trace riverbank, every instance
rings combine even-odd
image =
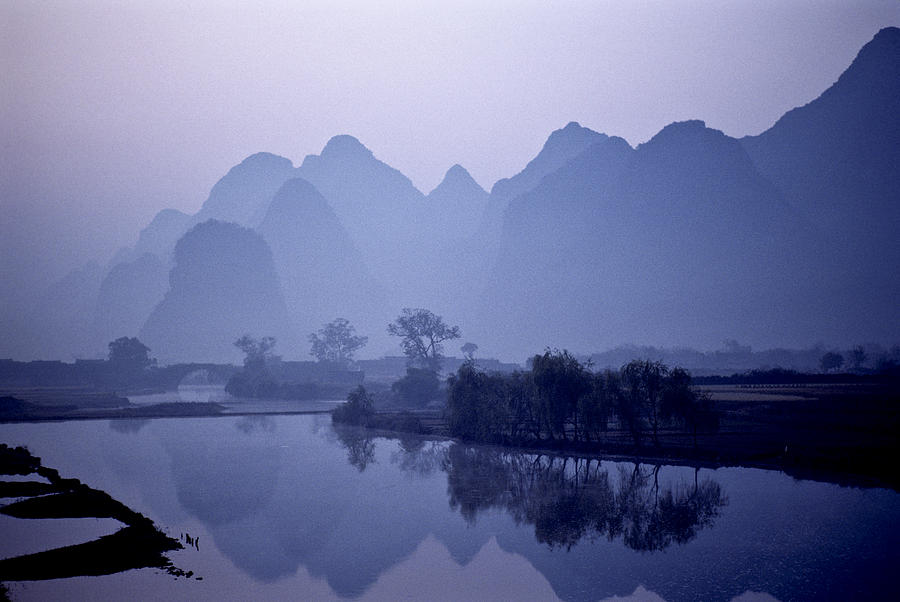
[[[696,448],[689,434],[660,432],[658,447],[649,442],[640,446],[634,445],[627,431],[609,430],[600,442],[529,441],[494,445],[515,451],[556,454],[616,461],[632,461],[644,464],[662,464],[709,468],[739,467],[778,470],[797,478],[818,480],[844,485],[871,487],[885,487],[900,491],[900,473],[894,459],[900,451],[896,443],[876,445],[865,436],[847,436],[824,443],[804,434],[794,434],[786,445],[785,439],[772,432],[721,432],[714,435],[698,435]],[[376,426],[367,428],[374,436],[411,434],[451,438],[446,420],[432,413],[412,414],[420,420],[414,429],[402,429],[401,425],[410,423],[408,417],[399,412],[381,412],[376,415]]]
[[[119,530],[91,541],[0,559],[0,581],[28,581],[87,576],[107,575],[137,568],[160,568],[176,576],[188,576],[172,565],[164,553],[183,548],[182,544],[159,530],[151,520],[132,510],[102,491],[91,488],[74,478],[64,478],[54,469],[42,465],[40,459],[31,455],[26,448],[12,448],[2,443],[0,447],[0,475],[31,476],[36,480],[0,480],[0,497],[14,500],[0,507],[0,514],[28,521],[46,519],[112,518],[124,525]]]
[[[704,385],[697,388],[711,396],[721,420],[718,432],[693,435],[683,430],[662,428],[658,433],[659,446],[646,436],[638,447],[627,430],[609,427],[596,441],[535,440],[500,442],[511,448],[628,460],[710,467],[740,466],[781,470],[798,477],[900,489],[900,470],[892,460],[900,451],[900,401],[895,388],[871,383],[731,384]],[[83,408],[59,399],[55,405],[39,405],[8,397],[0,399],[0,422],[17,422],[302,414],[330,412],[331,404],[322,403],[316,406],[289,402],[177,402],[129,405],[117,408]],[[371,433],[404,433],[442,437],[452,436],[448,423],[441,410],[415,411],[377,411],[370,425]]]
[[[8,396],[0,397],[0,422],[25,422],[114,419],[133,419],[265,415],[310,414],[329,413],[338,402],[319,401],[313,402],[303,402],[260,400],[232,400],[219,402],[179,401],[148,403],[129,403],[126,398],[122,407],[83,407],[59,398],[55,404],[45,405],[35,403]]]
[[[597,440],[585,441],[534,439],[498,442],[501,446],[519,450],[591,456],[614,460],[632,460],[644,463],[678,464],[713,468],[736,466],[780,470],[792,476],[860,486],[884,486],[900,491],[900,469],[894,460],[900,453],[900,401],[895,387],[868,383],[842,384],[802,383],[790,385],[712,385],[698,388],[711,396],[720,421],[718,432],[694,434],[678,428],[660,428],[657,445],[646,435],[638,446],[627,429],[609,428]],[[379,431],[411,432],[437,436],[451,436],[449,425],[442,412],[433,411],[382,411],[375,414],[371,426]]]

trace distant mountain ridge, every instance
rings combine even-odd
[[[139,337],[163,363],[194,361],[199,358],[204,361],[237,362],[241,356],[232,344],[245,333],[256,337],[277,334],[280,350],[294,354],[298,353],[299,340],[288,313],[269,247],[258,233],[233,223],[209,220],[194,227],[178,241],[174,255],[174,265],[169,276],[169,289],[162,300],[153,310],[140,330]]]
[[[850,66],[831,87],[810,103],[789,111],[768,130],[759,135],[742,139],[743,144],[763,174],[781,188],[794,204],[815,217],[820,226],[830,231],[845,231],[860,216],[866,217],[866,227],[896,226],[900,213],[896,192],[900,186],[900,112],[897,107],[900,96],[900,28],[890,27],[882,30],[862,48]]]
[[[432,240],[436,239],[439,246],[454,241],[458,241],[474,235],[481,223],[489,201],[489,195],[472,177],[467,170],[458,164],[454,164],[446,173],[439,185],[427,195],[424,209],[423,221],[431,221]]]
[[[583,127],[578,122],[570,122],[564,127],[551,133],[538,155],[528,163],[521,172],[509,178],[504,178],[496,182],[490,191],[493,199],[501,199],[508,200],[532,189],[539,183],[542,177],[559,169],[594,143],[604,140],[608,136]]]
[[[289,311],[300,333],[307,335],[318,330],[337,317],[343,317],[355,324],[387,323],[391,318],[385,292],[368,271],[360,253],[326,200],[313,185],[300,177],[286,181],[273,198],[267,213],[258,230],[270,246]]]
[[[886,336],[899,337],[897,303],[900,298],[900,279],[892,275],[900,271],[900,89],[900,29],[891,27],[880,30],[860,51],[854,61],[830,88],[808,104],[789,111],[769,130],[741,141],[761,173],[783,191],[786,201],[807,217],[822,234],[827,243],[820,269],[826,274],[830,285],[819,294],[830,300],[827,318],[845,325],[822,335],[845,341],[853,331],[860,340],[879,340]]]
[[[213,186],[209,196],[192,220],[194,224],[212,219],[231,222],[248,227],[255,227],[264,215],[268,204],[273,196],[285,181],[295,176],[296,172],[290,160],[270,153],[260,152],[249,156],[233,168]]]
[[[797,240],[805,240],[803,220],[784,203],[774,186],[760,176],[738,142],[697,121],[672,124],[635,150],[616,137],[595,144],[558,171],[545,177],[537,188],[512,200],[506,214],[499,256],[479,311],[486,331],[496,325],[510,340],[497,342],[511,350],[523,336],[529,337],[529,347],[545,345],[583,349],[597,344],[592,341],[617,341],[629,336],[705,346],[723,339],[723,324],[744,341],[760,334],[778,336],[773,327],[788,328],[772,306],[790,299],[793,291],[785,285],[799,269],[794,252]],[[541,322],[521,330],[533,315],[543,315]]]
[[[215,296],[215,312],[227,313],[229,304],[254,336],[286,332],[283,350],[305,356],[305,332],[345,312],[360,332],[378,341],[366,353],[383,354],[392,343],[384,335],[386,322],[407,306],[426,306],[462,327],[466,339],[477,342],[483,353],[519,359],[550,345],[585,353],[626,343],[710,347],[733,337],[756,346],[804,346],[823,340],[848,345],[867,341],[892,343],[899,339],[900,257],[900,28],[880,30],[833,85],[806,105],[790,110],[764,133],[736,140],[695,120],[670,124],[635,149],[622,139],[571,123],[551,133],[537,155],[517,174],[497,181],[488,193],[456,164],[427,196],[352,135],[333,136],[318,155],[307,155],[298,168],[289,159],[268,153],[249,155],[218,181],[195,216],[163,209],[142,232],[134,248],[122,251],[105,271],[93,266],[58,283],[28,316],[29,326],[15,330],[21,349],[40,357],[77,355],[89,340],[94,355],[106,337],[133,336],[137,323],[160,358],[212,359],[235,356],[221,332],[234,328],[201,315],[209,295]],[[187,323],[207,324],[190,331],[196,345],[166,323]],[[55,303],[68,318],[48,318]],[[53,334],[38,332],[43,323],[56,324]],[[239,280],[227,290],[221,286],[230,276]]]

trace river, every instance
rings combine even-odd
[[[386,439],[358,429],[333,428],[328,415],[256,416],[140,420],[104,420],[0,425],[0,442],[26,446],[48,466],[107,493],[150,518],[170,536],[195,543],[168,555],[176,566],[196,576],[177,578],[157,569],[134,570],[110,576],[7,583],[13,600],[82,599],[148,599],[575,600],[835,600],[892,598],[900,541],[900,495],[892,490],[855,488],[794,479],[780,472],[740,468],[702,469],[568,458],[418,438]]]

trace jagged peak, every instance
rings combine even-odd
[[[842,73],[836,85],[858,78],[865,78],[864,85],[874,85],[883,84],[895,88],[898,69],[900,69],[900,28],[894,27],[887,27],[880,30],[872,39],[862,47],[848,68]]]
[[[700,139],[705,140],[724,139],[728,137],[719,130],[708,128],[703,120],[687,120],[685,121],[671,123],[666,126],[655,135],[647,142],[638,146],[641,147],[650,147],[689,140],[696,140]]]
[[[445,174],[444,179],[453,178],[467,177],[471,177],[468,171],[458,163],[450,167]]]
[[[276,193],[275,198],[286,196],[296,197],[315,196],[321,196],[320,192],[306,179],[297,177],[287,180]]]
[[[454,164],[447,171],[440,184],[429,194],[433,194],[441,190],[451,188],[455,190],[466,188],[486,194],[486,191],[479,185],[465,168],[458,164]]]
[[[257,152],[245,158],[237,167],[250,168],[256,169],[261,168],[278,168],[289,169],[293,168],[293,164],[291,160],[284,157],[267,152]]]
[[[190,219],[190,215],[174,208],[164,208],[155,215],[148,226],[146,226],[141,230],[144,230],[163,223],[172,223],[185,222]]]
[[[673,122],[665,126],[657,135],[659,135],[665,132],[698,132],[707,128],[704,120],[692,119],[690,120]]]
[[[895,44],[900,43],[900,28],[893,26],[887,26],[878,31],[869,44],[878,43],[886,43]]]
[[[313,208],[331,211],[327,201],[316,187],[306,179],[297,177],[286,181],[274,196],[267,210],[264,224],[287,214],[292,214],[299,210],[308,210]]]
[[[552,132],[547,139],[538,155],[533,158],[520,173],[508,178],[504,178],[494,183],[490,194],[504,197],[514,195],[525,190],[534,185],[545,175],[560,167],[595,143],[607,139],[606,135],[584,127],[575,121],[570,121],[567,125]]]
[[[809,127],[800,124],[809,119],[816,119],[815,115],[826,115],[821,112],[850,111],[844,115],[872,114],[873,110],[887,115],[896,114],[897,99],[900,92],[900,27],[885,27],[860,49],[855,58],[834,83],[816,98],[805,104],[791,109],[781,116],[773,126],[756,136],[748,136],[742,139],[751,145],[768,137],[775,136],[796,127]],[[826,119],[834,119],[837,114],[833,113]],[[865,109],[861,109],[860,101],[865,104]]]
[[[356,138],[350,135],[344,134],[332,137],[326,144],[320,156],[323,157],[331,156],[344,157],[373,157],[373,153]]]
[[[576,121],[571,121],[564,127],[553,131],[548,138],[542,150],[547,150],[555,146],[565,144],[574,141],[592,140],[600,138],[606,138],[606,135],[587,128],[583,127]]]

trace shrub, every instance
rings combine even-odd
[[[401,405],[408,407],[423,407],[439,396],[440,382],[435,372],[428,369],[408,368],[406,376],[393,383],[391,388]]]
[[[348,394],[347,401],[333,410],[332,415],[333,422],[355,425],[366,426],[372,421],[374,414],[374,404],[372,399],[366,391],[364,387],[360,385]]]

